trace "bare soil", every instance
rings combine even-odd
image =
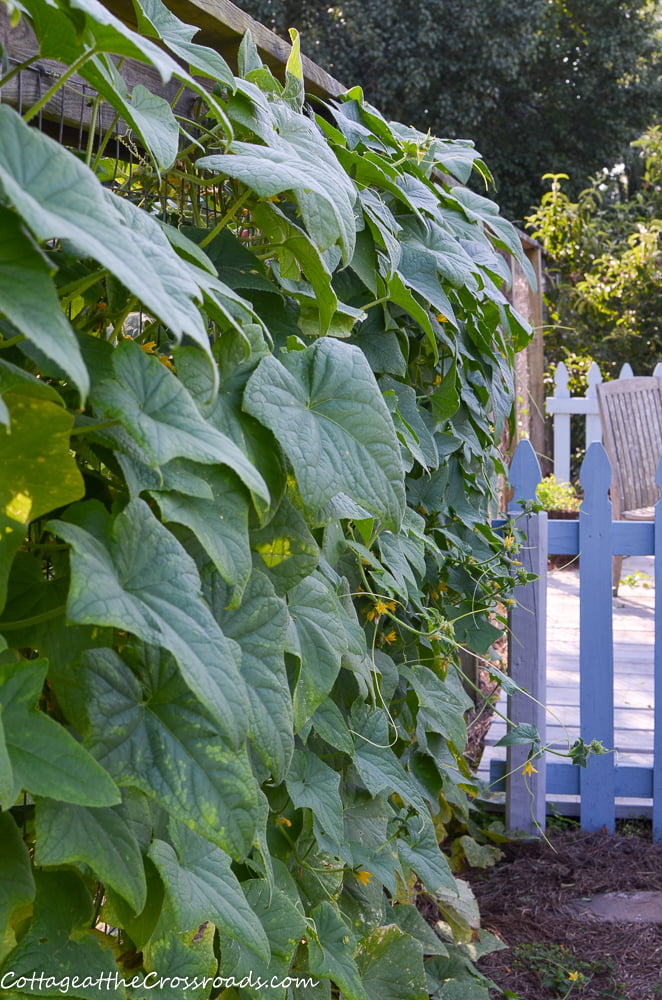
[[[551,1000],[562,997],[572,987],[568,997],[584,1000],[662,1000],[662,923],[606,922],[586,916],[578,916],[571,903],[602,893],[662,890],[662,845],[640,837],[574,831],[554,834],[547,845],[544,841],[513,842],[505,846],[503,860],[490,870],[464,872],[478,900],[483,927],[498,936],[509,947],[480,959],[477,967],[499,987],[490,994],[496,999],[504,995],[523,1000]],[[556,984],[546,987],[519,945],[546,945],[543,954],[562,956],[565,970]],[[565,975],[581,969],[585,979],[574,982]]]

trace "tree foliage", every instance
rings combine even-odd
[[[334,6],[314,0],[241,0],[239,5],[284,35],[290,25],[301,29],[308,51],[340,80],[361,82],[368,98],[390,116],[439,135],[471,139],[485,157],[495,177],[499,201],[510,218],[522,219],[544,192],[540,180],[544,172],[567,172],[574,180],[576,195],[591,174],[619,159],[629,144],[656,116],[660,98],[660,51],[657,4],[648,0],[601,0],[595,4],[574,0],[539,0],[517,5],[508,0],[432,0],[423,4],[398,0],[347,0]]]
[[[420,1000],[448,989],[485,999],[489,988],[470,961],[497,942],[478,930],[475,903],[438,844],[456,832],[454,866],[476,831],[467,795],[476,787],[463,756],[468,700],[457,664],[461,646],[488,655],[502,605],[523,571],[512,564],[513,536],[494,533],[489,518],[502,465],[497,445],[512,404],[513,354],[529,333],[506,300],[505,248],[525,262],[518,239],[495,205],[464,187],[477,161],[473,149],[388,123],[354,91],[314,120],[303,111],[303,84],[296,38],[283,88],[261,63],[249,36],[242,45],[238,77],[156,0],[136,3],[137,33],[95,0],[22,0],[44,54],[73,66],[132,127],[130,152],[111,157],[111,132],[76,154],[34,128],[39,103],[21,115],[0,104],[0,410],[2,459],[0,577],[0,974],[14,996],[29,995],[31,974],[46,973],[45,995],[106,996],[101,977],[119,975],[118,996],[171,998],[252,997],[273,980],[272,996],[299,1000],[296,977],[314,978],[321,996],[357,1000]],[[141,60],[198,93],[203,102],[198,119],[180,121],[164,98],[125,83],[123,57]],[[435,901],[444,925],[432,932],[413,905],[418,885]],[[456,178],[458,186],[432,182],[435,168]],[[193,79],[193,72],[212,78],[210,93]]]
[[[546,296],[549,309],[550,327],[546,336],[548,360],[553,363],[583,356],[582,370],[595,358],[605,373],[614,376],[625,362],[630,363],[637,374],[650,374],[662,355],[662,277],[660,240],[662,229],[662,131],[655,125],[633,144],[640,157],[634,185],[624,169],[601,175],[573,201],[566,190],[566,175],[549,176],[550,188],[529,220],[534,236],[541,241],[549,255],[550,286]]]

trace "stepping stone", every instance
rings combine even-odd
[[[635,893],[619,892],[597,894],[590,899],[573,900],[568,907],[572,914],[580,918],[585,917],[591,919],[609,922],[662,923],[662,891],[640,891]]]

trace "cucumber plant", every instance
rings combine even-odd
[[[299,999],[313,979],[317,996],[364,1000],[489,995],[472,959],[496,943],[480,931],[472,895],[448,864],[471,841],[474,779],[463,757],[468,706],[458,662],[462,647],[486,656],[501,627],[500,610],[519,574],[512,547],[489,527],[503,466],[498,444],[513,403],[513,355],[530,333],[506,299],[506,250],[527,267],[516,233],[494,204],[465,186],[473,172],[488,174],[472,143],[441,140],[386,120],[354,88],[335,102],[307,105],[296,34],[283,85],[263,65],[249,36],[242,43],[237,75],[158,0],[135,0],[135,30],[96,0],[23,0],[9,12],[30,22],[42,56],[67,67],[36,105],[22,112],[0,103],[0,525],[0,928],[0,981],[14,995],[107,996],[110,976],[120,997],[255,997],[267,982],[274,997]],[[39,112],[77,74],[94,88],[93,121],[105,102],[117,115],[108,130],[74,151],[34,127]],[[181,115],[178,102],[125,81],[126,59],[143,62],[198,96],[195,117]],[[414,904],[422,892],[436,902],[440,922],[433,931]]]

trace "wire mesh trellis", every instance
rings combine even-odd
[[[12,56],[5,56],[5,76],[0,82],[0,102],[11,104],[20,115],[28,118],[31,126],[41,130],[87,163],[107,189],[130,200],[167,224],[213,230],[225,216],[229,205],[237,198],[236,181],[212,182],[211,174],[196,171],[189,157],[179,158],[166,170],[159,170],[142,147],[136,134],[109,103],[99,96],[91,85],[77,77],[64,80],[58,88],[54,86],[62,78],[63,68],[47,60],[27,64]],[[180,138],[180,149],[192,149],[207,131],[202,117],[205,110],[198,96],[189,92],[176,106],[176,115],[181,111],[185,123]],[[140,338],[148,327],[150,338],[155,324],[140,308],[126,316],[122,334]],[[44,104],[44,98],[52,88],[55,92]],[[160,339],[170,340],[166,331],[162,330]],[[66,310],[71,314],[74,305],[70,303]],[[30,114],[35,106],[39,109],[35,115]]]

